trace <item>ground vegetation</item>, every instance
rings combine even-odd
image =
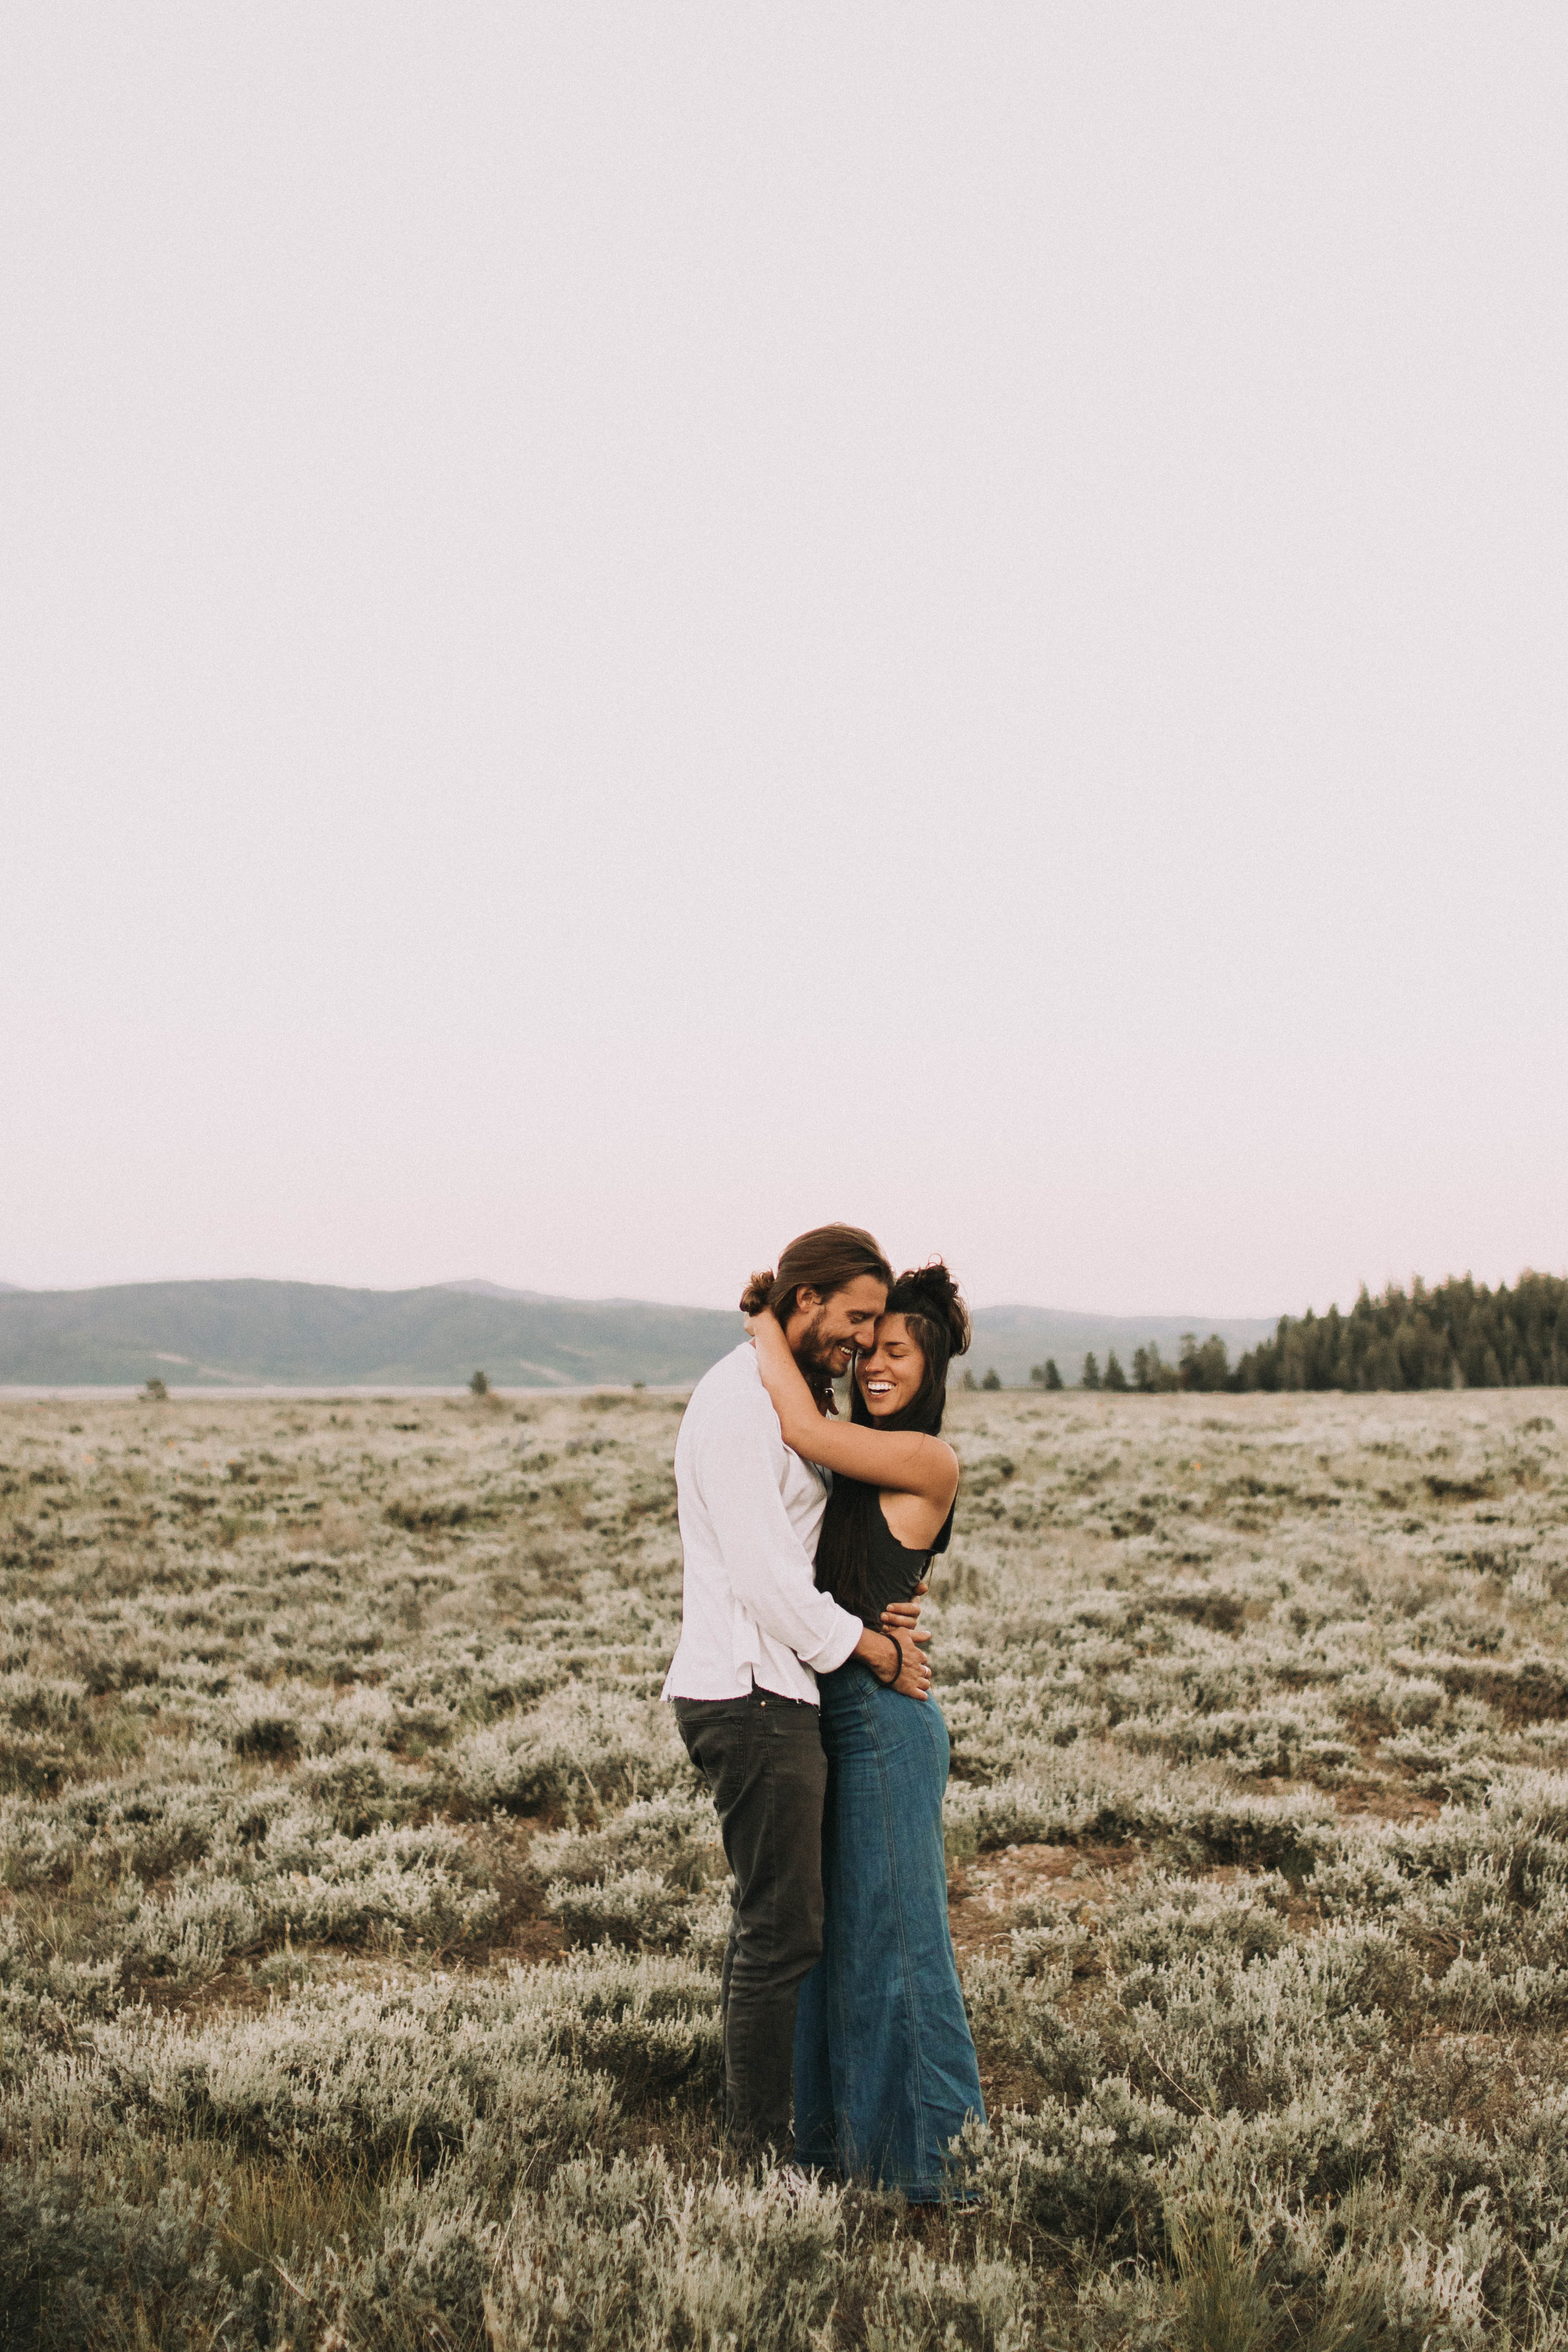
[[[727,1895],[710,1811],[657,1696],[679,1610],[671,1455],[680,1405],[658,1396],[521,1400],[492,1391],[448,1399],[11,1404],[0,1410],[0,2346],[58,2352],[662,2347],[832,2352],[1381,2346],[1390,2352],[1568,2343],[1568,1397],[1506,1390],[1379,1396],[959,1392],[946,1423],[965,1464],[954,1537],[930,1603],[938,1688],[954,1743],[947,1815],[952,1920],[992,2119],[963,2156],[977,2202],[916,2213],[858,2185],[734,2167],[718,2144],[718,1979]]]

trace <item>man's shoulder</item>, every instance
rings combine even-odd
[[[753,1349],[744,1341],[709,1370],[693,1390],[682,1424],[682,1433],[695,1437],[710,1429],[771,1422],[776,1431],[777,1422],[758,1374]]]
[[[718,1360],[700,1379],[693,1389],[688,1410],[700,1402],[713,1402],[732,1394],[738,1396],[763,1394],[754,1349],[749,1341],[743,1339],[738,1346]]]

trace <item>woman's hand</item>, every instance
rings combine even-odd
[[[744,1318],[746,1330],[754,1352],[758,1374],[779,1421],[784,1443],[812,1461],[820,1458],[811,1450],[813,1434],[821,1427],[821,1407],[789,1347],[784,1329],[772,1309],[764,1307]]]

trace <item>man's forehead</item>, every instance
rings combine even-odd
[[[878,1317],[884,1310],[888,1286],[872,1275],[858,1276],[835,1296],[846,1312]]]

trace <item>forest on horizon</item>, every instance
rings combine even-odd
[[[1417,1276],[1408,1291],[1392,1284],[1375,1299],[1363,1286],[1352,1309],[1281,1318],[1274,1337],[1246,1351],[1232,1368],[1224,1339],[1215,1333],[1203,1342],[1188,1332],[1175,1364],[1165,1362],[1156,1346],[1136,1349],[1129,1373],[1112,1351],[1102,1372],[1093,1354],[1085,1359],[1081,1387],[1150,1393],[1170,1391],[1387,1391],[1568,1385],[1568,1278],[1525,1270],[1515,1284],[1490,1290],[1468,1275],[1430,1288]],[[1052,1390],[1065,1385],[1050,1360],[1030,1373],[1035,1384]]]

